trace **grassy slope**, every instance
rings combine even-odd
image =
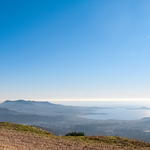
[[[75,142],[83,144],[87,144],[91,146],[96,145],[112,146],[116,147],[115,149],[119,148],[120,149],[143,149],[147,150],[150,149],[150,143],[142,142],[137,140],[133,140],[121,137],[115,136],[83,136],[79,137],[61,136],[55,136],[48,132],[37,128],[32,126],[22,125],[14,124],[6,122],[0,122],[0,128],[1,132],[3,130],[10,132],[14,131],[15,132],[19,132],[27,134],[29,133],[35,135],[47,137],[49,137],[52,139],[57,141],[57,143],[61,139],[68,141],[71,143]]]
[[[40,135],[49,136],[47,135],[52,135],[50,132],[40,129],[37,128],[32,126],[24,125],[15,124],[7,122],[0,122],[0,127],[1,131],[2,129],[14,131],[24,132],[36,134]]]

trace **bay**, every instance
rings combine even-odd
[[[117,108],[119,109],[115,108],[117,109],[104,109],[96,111],[92,113],[83,115],[82,117],[90,119],[100,119],[105,120],[109,119],[118,120],[138,120],[146,117],[150,117],[150,110],[138,109],[123,109]]]

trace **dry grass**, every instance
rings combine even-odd
[[[24,132],[36,134],[40,135],[49,136],[47,135],[52,135],[50,132],[40,129],[37,128],[32,126],[24,125],[15,124],[7,122],[0,122],[0,129],[3,129],[11,131],[11,130],[14,131]]]
[[[115,136],[114,137],[100,136],[94,136],[88,137],[90,136],[76,137],[56,136],[55,136],[48,132],[31,126],[27,126],[8,123],[0,123],[0,150],[130,150],[134,149],[138,150],[150,150],[150,145],[149,143],[141,142],[136,140],[132,140]]]

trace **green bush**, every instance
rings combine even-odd
[[[66,136],[84,136],[84,132],[72,132],[65,135]]]

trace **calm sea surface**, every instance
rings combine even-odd
[[[141,119],[145,117],[150,117],[150,110],[145,110],[139,109],[141,110],[136,110],[120,109],[106,109],[102,110],[96,111],[90,114],[90,113],[83,116],[81,116],[89,119],[101,119],[105,120],[110,119],[125,120],[136,120]]]
[[[52,103],[59,104],[60,104],[68,106],[74,106],[91,107],[104,107],[115,108],[113,109],[99,109],[98,111],[90,112],[88,113],[90,114],[85,114],[85,115],[81,117],[83,117],[91,119],[101,119],[105,120],[110,119],[127,120],[136,120],[141,119],[145,117],[150,117],[150,101],[58,101],[60,102],[56,101]],[[144,107],[149,108],[149,110],[143,109],[138,109],[136,108],[141,108]]]

